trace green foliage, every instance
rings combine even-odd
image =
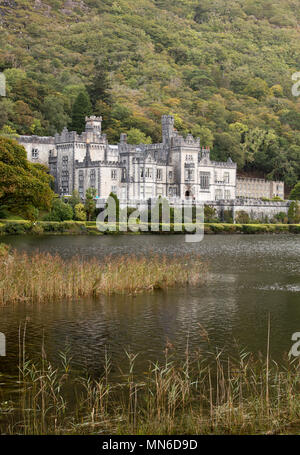
[[[233,214],[232,210],[228,209],[229,210],[224,210],[223,218],[225,223],[233,223]]]
[[[25,1],[5,2],[1,6],[2,33],[0,40],[0,71],[4,71],[7,81],[7,97],[0,100],[0,131],[4,134],[53,134],[66,124],[80,133],[84,127],[84,116],[90,113],[89,93],[94,113],[103,116],[103,126],[110,142],[117,142],[121,132],[128,132],[131,143],[160,140],[160,118],[162,114],[176,113],[175,126],[183,135],[190,131],[201,138],[202,146],[213,146],[212,159],[227,159],[229,155],[237,162],[240,170],[255,172],[273,179],[283,179],[290,188],[300,180],[300,102],[291,93],[291,75],[299,69],[295,66],[296,57],[300,52],[300,13],[293,0],[260,1],[222,0],[138,0],[92,0],[68,2],[61,0],[44,0],[40,2]]]
[[[85,117],[91,115],[92,111],[92,106],[88,94],[85,92],[80,92],[75,101],[73,105],[72,110],[71,121],[69,129],[76,132],[80,134],[84,131],[85,127]]]
[[[140,144],[142,143],[147,144],[151,144],[151,138],[146,136],[142,131],[137,128],[131,128],[128,132],[127,138],[127,142],[130,144]]]
[[[212,206],[206,205],[205,203],[204,208],[204,219],[205,223],[210,223],[215,222],[217,218],[216,209]]]
[[[68,204],[64,202],[59,198],[54,198],[56,199],[53,199],[52,205],[50,213],[47,218],[50,221],[59,221],[72,220],[73,216],[73,212],[72,207]]]
[[[110,219],[114,219],[117,221],[119,221],[120,217],[120,205],[119,200],[116,194],[112,192],[111,192],[109,196],[105,205],[105,209],[107,210],[108,218]],[[113,199],[114,204],[110,204],[110,200]]]
[[[80,221],[86,221],[87,215],[85,211],[85,208],[83,204],[82,203],[78,203],[75,207],[75,220]]]
[[[235,216],[236,222],[236,223],[241,224],[248,224],[250,222],[250,218],[247,212],[246,212],[242,210],[236,212],[236,218]]]
[[[292,200],[300,200],[300,182],[298,182],[294,187],[290,194],[290,197],[288,197]]]
[[[86,213],[88,221],[90,221],[92,218],[95,212],[96,206],[95,198],[96,196],[96,189],[94,188],[88,188],[86,192],[84,208],[85,208]]]
[[[38,216],[37,209],[45,210],[49,209],[54,194],[50,188],[50,184],[53,179],[47,173],[46,167],[41,165],[30,163],[27,159],[25,149],[16,142],[12,140],[0,137],[0,205],[6,206],[6,208],[15,213],[28,213],[30,219],[34,219]]]
[[[289,223],[293,224],[297,224],[300,223],[300,206],[298,201],[292,201],[289,208],[288,213],[288,217]]]

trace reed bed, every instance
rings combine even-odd
[[[197,285],[203,282],[205,274],[205,266],[199,256],[161,256],[155,255],[143,257],[133,256],[107,257],[101,260],[95,258],[86,260],[76,257],[65,261],[58,255],[37,252],[30,255],[26,253],[20,253],[15,250],[11,251],[6,247],[0,245],[0,304],[14,303],[22,301],[45,302],[57,299],[68,299],[84,297],[97,297],[101,295],[122,294],[135,294],[145,292],[150,292],[156,289],[165,289],[176,286]]]
[[[163,363],[149,364],[149,371],[137,377],[134,372],[137,355],[126,352],[128,363],[127,371],[121,373],[119,382],[110,379],[112,361],[106,356],[102,377],[95,379],[88,377],[77,377],[72,374],[68,355],[61,353],[61,365],[55,368],[48,362],[44,352],[39,365],[25,359],[21,362],[18,399],[15,394],[11,401],[0,402],[0,434],[280,434],[300,432],[299,362],[288,362],[282,367],[268,359],[255,360],[252,355],[242,351],[237,359],[229,359],[220,355],[204,354],[188,355],[184,361],[176,362],[168,353]]]

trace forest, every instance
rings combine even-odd
[[[0,135],[10,137],[23,134],[52,135],[65,127],[81,131],[83,115],[91,113],[103,116],[103,127],[111,143],[118,143],[120,132],[127,132],[130,143],[161,141],[161,114],[174,114],[176,129],[184,135],[190,132],[201,139],[202,145],[212,147],[212,158],[225,161],[229,156],[238,163],[240,173],[272,179],[284,180],[289,189],[300,180],[300,97],[292,95],[292,75],[300,70],[300,17],[299,0],[105,0],[7,0],[0,3],[0,70],[6,77],[6,97],[0,97]]]

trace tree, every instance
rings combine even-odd
[[[85,127],[85,117],[91,115],[92,111],[92,106],[88,94],[85,92],[80,92],[73,104],[71,120],[70,129],[76,131],[79,135],[84,131]]]
[[[102,62],[96,62],[94,72],[94,76],[92,82],[88,89],[91,101],[94,107],[99,100],[109,105],[110,105],[112,100],[110,91],[111,87],[106,63]]]
[[[236,212],[236,223],[241,224],[248,224],[250,222],[250,218],[248,213],[246,211],[242,210]]]
[[[71,206],[75,214],[75,208],[77,204],[81,203],[81,198],[79,193],[78,190],[74,190],[72,193],[71,197],[69,197],[68,202]]]
[[[59,97],[55,95],[49,95],[45,98],[43,106],[43,110],[45,118],[49,121],[50,126],[48,130],[48,134],[54,134],[57,132],[61,132],[64,127],[68,124],[70,120],[69,116],[65,113],[64,108],[64,100],[61,96]]]
[[[292,201],[289,208],[288,213],[288,217],[289,223],[294,224],[298,224],[300,221],[300,207],[298,201]]]
[[[93,216],[95,212],[96,206],[95,200],[94,200],[96,196],[96,189],[94,188],[88,188],[86,192],[85,203],[84,205],[88,220],[89,222]]]
[[[294,187],[290,194],[290,195],[289,199],[294,200],[300,200],[300,182],[298,182]]]
[[[0,205],[6,205],[11,212],[26,214],[26,211],[32,211],[32,208],[43,210],[49,210],[54,194],[50,186],[53,179],[47,172],[47,168],[43,165],[30,163],[27,158],[25,149],[13,140],[0,137]]]
[[[146,136],[145,133],[140,130],[136,128],[131,128],[128,133],[127,136],[127,142],[130,144],[143,144],[141,143],[147,144],[151,144],[151,138]]]
[[[207,205],[205,203],[204,208],[204,221],[207,223],[213,222],[217,220],[217,217],[216,210],[213,206]]]
[[[85,209],[84,204],[80,203],[77,203],[74,209],[75,213],[75,220],[82,221],[86,221],[87,215],[85,211]]]
[[[116,217],[116,221],[119,221],[120,215],[120,203],[118,198],[116,194],[112,192],[111,192],[106,203],[105,208],[107,211],[108,209],[108,216],[111,220],[112,219],[115,217]],[[113,207],[109,204],[109,200],[110,198],[114,199],[115,203],[115,207]],[[110,211],[113,210],[113,212]]]
[[[72,207],[68,204],[64,202],[59,198],[54,198],[52,204],[51,211],[48,217],[47,217],[49,221],[63,221],[72,220],[73,218],[73,212]]]

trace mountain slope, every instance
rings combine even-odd
[[[294,184],[300,178],[300,100],[291,94],[292,74],[300,69],[300,24],[299,1],[291,0],[276,1],[234,0],[87,0],[70,1],[52,0],[44,1],[4,0],[0,4],[0,68],[6,74],[8,97],[0,100],[0,127],[7,131],[12,127],[20,134],[52,134],[70,122],[73,102],[81,90],[90,92],[95,113],[103,115],[109,139],[116,142],[121,131],[137,128],[155,141],[160,140],[160,115],[167,113],[176,114],[176,127],[184,133],[190,131],[201,139],[203,145],[213,146],[215,159],[226,159],[229,155],[238,162],[240,170],[285,180],[288,185]],[[107,88],[99,92],[99,78]]]

